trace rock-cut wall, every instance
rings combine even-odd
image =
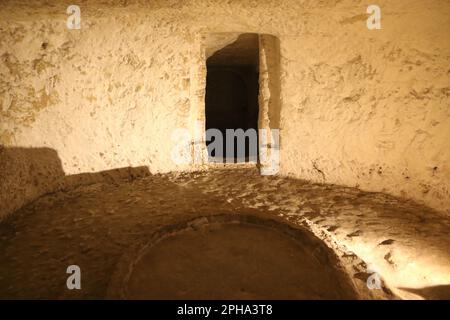
[[[278,110],[281,142],[279,173],[318,182],[348,185],[371,191],[379,191],[416,200],[442,211],[450,210],[450,41],[450,2],[440,0],[380,1],[382,29],[370,31],[366,26],[366,9],[371,3],[366,1],[264,0],[221,1],[217,0],[101,1],[74,1],[81,8],[81,30],[67,29],[67,5],[57,1],[5,1],[0,3],[0,142],[5,152],[0,153],[1,217],[41,194],[52,190],[61,177],[129,167],[146,167],[152,173],[176,170],[194,170],[196,166],[175,164],[171,157],[173,129],[185,127],[192,128],[194,122],[202,119],[205,73],[205,35],[216,33],[238,34],[243,32],[273,35],[279,40],[279,86],[275,84],[280,101]],[[24,154],[32,154],[40,149],[37,160],[24,161]],[[46,174],[49,162],[58,164],[50,174]],[[37,161],[40,171],[31,166]]]

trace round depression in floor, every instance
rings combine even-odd
[[[241,223],[212,223],[194,229],[189,228],[165,237],[143,250],[128,269],[128,274],[124,283],[125,298],[130,299],[356,299],[357,295],[346,273],[338,265],[338,259],[329,248],[313,235],[306,231],[298,238],[275,229],[253,224]]]

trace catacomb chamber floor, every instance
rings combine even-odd
[[[343,268],[339,268],[339,260],[328,247],[311,233],[303,229],[284,227],[272,220],[257,219],[255,215],[251,217],[253,221],[239,221],[235,215],[209,216],[216,222],[211,222],[205,217],[195,220],[185,228],[175,231],[161,239],[155,239],[134,254],[127,254],[122,260],[109,286],[109,297],[131,299],[294,299],[354,299],[358,298],[350,279]]]
[[[166,226],[216,213],[235,214],[270,215],[311,230],[336,252],[356,286],[364,287],[366,279],[374,270],[381,274],[390,289],[403,298],[447,298],[450,279],[450,255],[449,218],[426,207],[379,193],[366,193],[353,188],[312,184],[293,179],[260,176],[256,169],[218,169],[205,172],[159,175],[117,183],[98,183],[44,196],[21,209],[0,224],[0,298],[104,298],[124,253],[145,245],[154,231]],[[82,271],[82,290],[66,290],[66,267],[73,264],[79,265]],[[372,290],[373,297],[391,297],[386,290]]]

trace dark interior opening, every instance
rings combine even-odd
[[[223,153],[217,152],[212,143],[216,140],[214,136],[206,140],[209,160],[215,162],[240,162],[257,161],[258,153],[258,136],[257,132],[258,126],[259,61],[258,34],[241,34],[236,41],[216,52],[207,59],[206,97],[205,99],[206,129],[217,129],[222,133],[223,141]],[[227,135],[226,129],[241,129],[247,133],[245,139],[245,151],[239,153],[238,140],[235,136]],[[250,135],[256,139],[256,143],[250,146]],[[227,143],[229,150],[232,145],[234,153],[227,152]],[[252,135],[249,129],[254,130]]]

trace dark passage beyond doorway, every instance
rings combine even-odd
[[[223,162],[227,154],[226,145],[231,143],[234,147],[234,151],[231,155],[233,162],[256,161],[258,153],[257,145],[258,99],[259,86],[258,43],[258,34],[243,34],[233,43],[218,51],[207,60],[206,103],[206,129],[217,129],[222,133],[223,141],[223,150],[222,154],[212,147],[213,138],[207,143],[209,160]],[[227,138],[226,129],[241,129],[249,133],[249,129],[255,130],[255,138],[254,149],[249,146],[250,137],[246,137],[244,154],[238,154],[237,139],[232,136]]]

